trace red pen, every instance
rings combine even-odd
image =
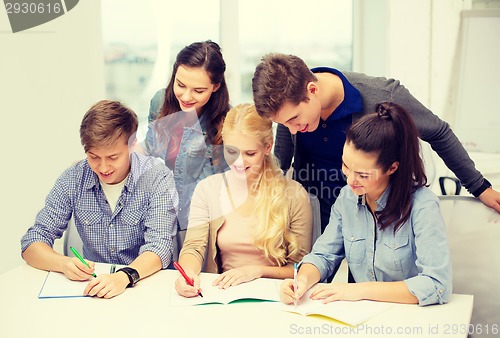
[[[194,280],[187,276],[187,275],[184,270],[180,265],[179,263],[175,262],[173,264],[175,268],[179,271],[186,281],[190,286],[194,286]],[[198,290],[198,294],[202,297],[203,297],[202,293]]]

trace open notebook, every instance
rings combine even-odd
[[[68,279],[63,273],[55,272],[48,272],[47,276],[37,298],[57,298],[80,297],[84,297],[83,292],[89,281],[73,281]],[[103,263],[95,263],[95,272],[98,277],[101,274],[109,274],[110,272],[111,264]],[[122,267],[122,265],[117,265],[116,270]]]
[[[228,304],[237,301],[249,300],[268,301],[279,302],[279,294],[277,279],[259,278],[249,282],[240,284],[236,286],[232,286],[227,289],[221,289],[217,286],[212,286],[212,282],[219,276],[218,274],[200,273],[200,286],[202,291],[203,297],[197,296],[198,297],[186,298],[179,295],[175,289],[175,286],[172,287],[170,300],[172,306],[181,306],[207,304]]]
[[[201,287],[203,297],[199,297],[186,298],[179,295],[173,286],[171,292],[171,306],[179,306],[207,304],[229,304],[236,301],[249,300],[272,301],[268,306],[280,310],[305,315],[314,315],[327,317],[352,326],[358,325],[366,321],[393,306],[391,303],[364,300],[360,301],[337,301],[325,304],[320,300],[312,300],[309,298],[314,288],[308,291],[301,299],[296,307],[293,305],[287,305],[281,302],[279,296],[279,287],[283,280],[263,278],[256,279],[250,282],[244,283],[222,290],[216,286],[212,286],[212,282],[217,278],[218,274],[214,274],[200,273]]]
[[[314,288],[312,288],[301,298],[296,307],[294,304],[289,305],[282,303],[271,304],[269,305],[281,310],[308,316],[308,315],[312,315],[328,317],[337,321],[353,326],[359,325],[382,312],[392,307],[392,303],[365,300],[357,301],[336,301],[324,304],[323,305],[322,300],[312,300],[309,298]]]

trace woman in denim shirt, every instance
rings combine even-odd
[[[286,280],[281,286],[281,298],[286,304],[301,298],[308,289],[337,271],[342,260],[346,258],[350,272],[350,280],[356,283],[333,283],[321,285],[313,290],[310,297],[328,302],[339,300],[371,300],[402,303],[417,303],[421,305],[442,304],[448,301],[452,291],[451,263],[445,227],[440,211],[438,198],[426,187],[427,181],[422,160],[419,155],[418,133],[411,116],[395,103],[384,102],[376,105],[376,112],[363,117],[349,129],[343,151],[342,166],[348,185],[344,187],[332,208],[329,224],[313,246],[312,252],[303,258],[297,278],[297,290],[293,286],[293,280]]]
[[[180,51],[173,66],[172,75],[166,89],[159,90],[151,100],[149,118],[149,125],[145,141],[141,144],[139,150],[148,155],[158,157],[164,160],[166,165],[173,171],[179,198],[178,225],[180,230],[185,230],[187,226],[190,200],[196,184],[202,179],[227,168],[219,147],[222,143],[220,132],[223,120],[229,108],[229,96],[224,74],[226,67],[219,45],[211,41],[194,42]]]

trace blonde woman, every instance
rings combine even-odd
[[[189,277],[194,280],[194,286],[189,286],[181,275],[176,282],[176,290],[181,296],[190,297],[198,295],[200,282],[198,276],[205,261],[205,272],[222,273],[213,283],[221,288],[226,288],[261,277],[276,278],[289,278],[293,276],[293,263],[298,261],[311,250],[312,213],[308,194],[302,186],[295,181],[285,178],[275,157],[271,153],[273,142],[272,120],[259,116],[253,105],[244,104],[232,108],[226,116],[222,130],[225,158],[230,167],[225,173],[213,175],[203,180],[197,185],[192,198],[187,235],[178,261]]]

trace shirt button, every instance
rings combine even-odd
[[[110,226],[111,228],[115,225],[111,223]]]
[[[328,138],[326,136],[323,140],[325,141],[323,142],[327,142],[328,140]]]
[[[352,235],[351,240],[354,240],[356,238],[353,236]]]
[[[88,225],[90,223],[88,222],[90,221],[86,220],[85,219],[84,224]]]
[[[327,126],[326,122],[325,124],[324,122],[322,125],[323,128],[326,128]]]
[[[111,252],[115,252],[115,247],[113,246],[111,246],[110,249]]]

